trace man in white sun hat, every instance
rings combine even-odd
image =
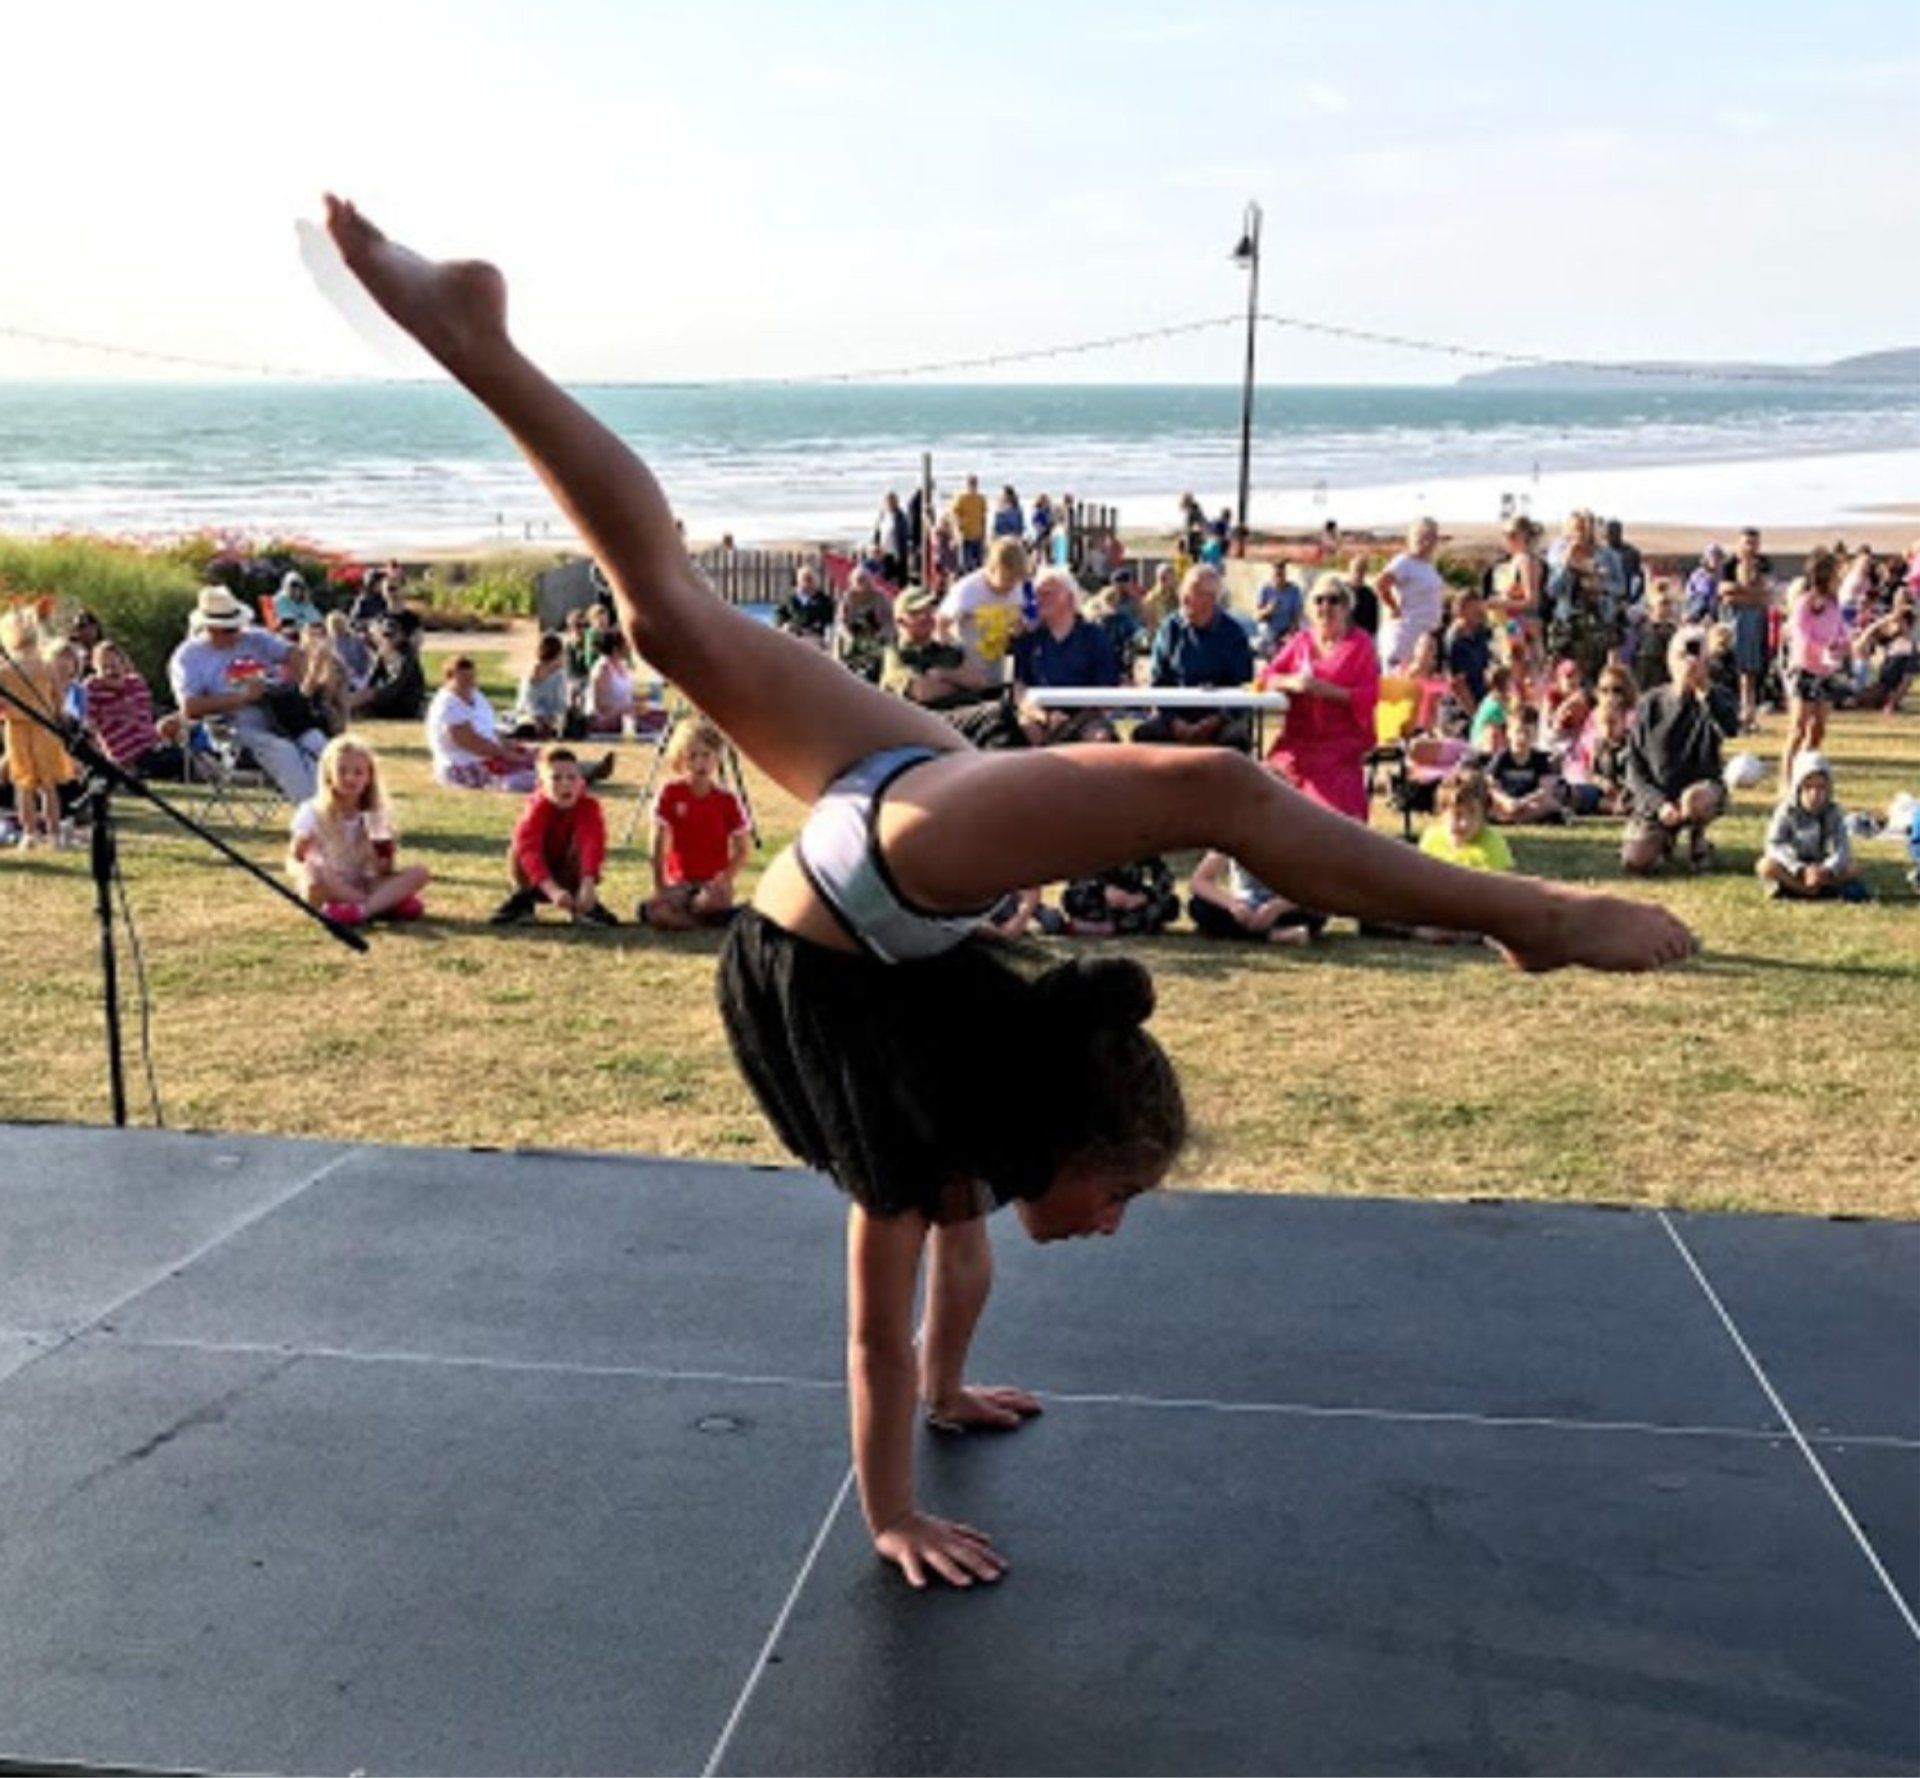
[[[296,689],[303,662],[298,646],[254,624],[249,610],[225,587],[214,585],[200,589],[188,639],[175,650],[169,662],[169,681],[182,715],[192,722],[219,715],[230,717],[235,735],[289,800],[297,804],[312,797],[316,783],[316,763],[327,739]]]

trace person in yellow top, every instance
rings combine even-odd
[[[32,611],[18,606],[0,618],[0,641],[5,644],[6,657],[0,660],[0,686],[9,696],[0,706],[0,723],[6,743],[4,771],[15,787],[22,848],[59,845],[62,839],[58,787],[75,776],[74,763],[56,734],[32,721],[18,705],[60,721],[63,688],[53,666],[42,656],[40,630]]]
[[[1505,835],[1490,824],[1490,784],[1484,771],[1477,766],[1464,765],[1455,769],[1440,785],[1436,798],[1439,815],[1422,833],[1419,850],[1428,856],[1466,868],[1493,871],[1511,871],[1515,864]]]
[[[961,569],[964,574],[981,568],[984,559],[988,514],[988,503],[978,484],[978,477],[970,474],[966,479],[965,489],[954,497],[950,511],[960,542]]]

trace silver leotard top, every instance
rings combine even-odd
[[[796,839],[795,851],[808,882],[862,949],[883,963],[902,963],[935,956],[958,945],[977,928],[984,913],[955,915],[918,908],[908,901],[894,882],[879,849],[877,811],[888,786],[913,767],[940,754],[923,746],[901,746],[872,753],[841,774],[819,798]]]

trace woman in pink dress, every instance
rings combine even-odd
[[[1351,592],[1337,576],[1328,573],[1317,579],[1308,603],[1308,626],[1291,637],[1261,675],[1261,687],[1286,692],[1290,699],[1282,730],[1267,759],[1270,766],[1296,788],[1328,808],[1364,823],[1368,820],[1364,761],[1375,739],[1374,715],[1381,670],[1373,639],[1351,623]]]

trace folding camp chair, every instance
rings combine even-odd
[[[201,819],[223,818],[256,831],[285,816],[289,807],[276,782],[245,748],[226,717],[201,718],[189,727],[186,751],[186,776],[205,791]]]

